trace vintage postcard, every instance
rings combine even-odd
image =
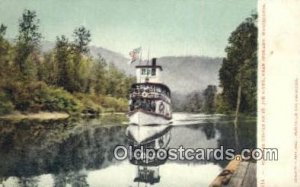
[[[0,0],[0,187],[135,187],[143,186],[174,187],[245,187],[300,186],[299,116],[300,43],[300,1],[261,0],[80,0]]]

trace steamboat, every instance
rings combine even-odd
[[[171,101],[171,93],[170,89],[166,85],[162,83],[161,78],[161,74],[163,70],[161,66],[156,64],[156,58],[153,57],[151,65],[136,65],[136,83],[132,85],[130,90],[129,105],[129,114],[128,112],[129,119],[129,123],[141,126],[148,125],[167,125],[171,123],[172,116]]]

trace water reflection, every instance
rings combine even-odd
[[[178,119],[175,112],[174,116],[175,120],[173,127],[163,126],[155,128],[139,128],[135,126],[123,126],[124,117],[112,116],[96,119],[76,119],[40,122],[36,121],[26,121],[16,122],[0,121],[0,184],[7,187],[30,186],[54,187],[75,186],[105,186],[137,186],[142,183],[155,186],[207,186],[227,163],[226,161],[210,160],[179,160],[158,162],[154,159],[147,162],[131,160],[117,161],[113,156],[113,150],[118,145],[132,145],[136,148],[142,145],[158,148],[163,147],[168,149],[182,146],[186,148],[217,148],[222,145],[226,148],[235,148],[235,144],[233,120],[226,116],[212,116],[185,114],[179,114]],[[255,121],[247,119],[241,119],[241,123],[238,129],[239,143],[241,147],[254,148],[256,144],[256,130]]]
[[[138,183],[138,187],[140,183],[151,184],[157,183],[160,181],[159,166],[163,164],[167,161],[167,153],[166,151],[164,157],[159,157],[158,150],[163,150],[168,151],[169,143],[171,138],[171,134],[170,132],[171,126],[166,125],[158,126],[147,126],[129,125],[126,130],[126,134],[129,140],[129,146],[132,147],[130,155],[132,156],[129,160],[132,164],[136,165],[136,175],[133,181]],[[136,156],[135,151],[144,149],[153,149],[152,155],[148,154],[149,157],[143,152]]]
[[[84,120],[84,123],[71,121],[54,121],[42,122],[24,121],[16,123],[6,122],[2,122],[0,129],[0,175],[3,181],[12,176],[16,177],[12,180],[19,186],[37,186],[38,181],[35,176],[51,173],[53,176],[53,186],[66,186],[68,183],[72,186],[89,186],[86,180],[88,174],[87,170],[95,170],[105,168],[117,162],[113,156],[113,150],[116,145],[126,144],[125,132],[125,128],[121,126],[104,126],[94,123],[94,121]]]

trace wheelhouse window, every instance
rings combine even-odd
[[[157,69],[153,68],[152,69],[151,75],[154,76],[156,75],[156,70]]]
[[[151,69],[147,68],[142,68],[141,75],[150,75],[151,73]]]
[[[147,69],[146,68],[142,68],[141,74],[143,75],[147,75]]]

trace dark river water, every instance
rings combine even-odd
[[[208,186],[226,165],[228,161],[211,159],[205,160],[168,160],[155,166],[159,176],[159,180],[150,182],[137,180],[139,164],[135,164],[126,159],[120,162],[114,158],[113,151],[117,145],[129,145],[131,141],[126,134],[128,134],[125,116],[117,115],[107,115],[94,119],[73,119],[54,121],[26,121],[16,122],[0,121],[0,186],[11,187],[54,187],[62,187],[66,186],[75,187],[84,187],[88,186],[95,187],[163,186],[178,187]],[[179,113],[175,113],[173,125],[166,131],[158,136],[164,136],[164,133],[168,133],[168,148],[177,148],[181,146],[185,148],[217,148],[221,146],[225,148],[233,148],[237,151],[242,148],[254,148],[256,144],[256,121],[252,118],[241,118],[238,130],[234,130],[233,119],[228,116]]]

